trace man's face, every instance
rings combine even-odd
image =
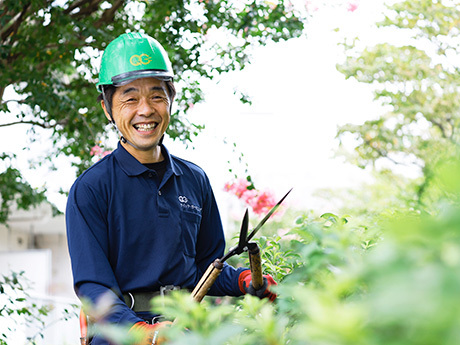
[[[170,122],[170,102],[165,83],[155,78],[141,78],[123,86],[118,87],[113,95],[112,108],[113,118],[117,127],[128,143],[122,143],[125,148],[136,158],[142,163],[149,163],[158,161],[161,150],[158,145]],[[103,107],[107,117],[110,121],[110,118],[103,103]]]

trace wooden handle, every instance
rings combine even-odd
[[[87,342],[87,329],[88,325],[87,318],[83,310],[81,308],[79,317],[80,325],[81,336],[80,339],[81,345],[88,345]]]
[[[251,273],[252,280],[252,284],[255,290],[259,290],[263,285],[262,265],[261,261],[260,250],[256,243],[250,243],[248,246],[249,257]]]
[[[217,258],[208,268],[199,281],[192,292],[192,297],[196,302],[200,303],[209,290],[216,280],[222,271],[223,267],[223,263]]]

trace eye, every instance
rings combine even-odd
[[[165,100],[165,96],[163,95],[153,95],[152,98],[152,100],[157,102]]]

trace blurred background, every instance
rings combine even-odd
[[[93,150],[97,146],[101,152],[116,149],[118,135],[107,123],[98,103],[95,85],[101,54],[106,44],[123,32],[141,30],[157,38],[167,49],[174,66],[179,93],[173,109],[174,115],[165,143],[171,153],[196,163],[207,172],[214,190],[228,237],[236,229],[247,205],[223,188],[237,178],[250,179],[258,191],[269,191],[277,200],[293,187],[284,207],[291,212],[371,214],[393,207],[428,207],[433,196],[423,192],[439,152],[451,150],[458,143],[458,88],[459,16],[457,2],[360,0],[236,1],[232,2],[204,0],[180,1],[57,1],[44,5],[6,0],[0,4],[0,32],[2,43],[0,54],[0,148],[0,187],[2,206],[0,216],[0,271],[3,275],[23,271],[30,283],[27,290],[33,301],[53,305],[46,320],[60,320],[42,331],[21,324],[0,326],[1,330],[15,327],[15,337],[6,344],[22,344],[39,332],[45,335],[34,340],[41,344],[73,344],[78,337],[78,321],[66,322],[68,304],[79,304],[73,291],[66,240],[64,216],[67,192],[78,175],[102,156]],[[259,216],[253,212],[251,216],[256,222]]]

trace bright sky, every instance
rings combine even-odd
[[[221,191],[223,186],[230,178],[228,159],[235,164],[241,151],[244,155],[244,160],[248,165],[249,172],[257,188],[273,190],[278,199],[293,186],[293,191],[286,201],[297,208],[309,208],[319,213],[333,211],[335,206],[323,199],[313,196],[318,188],[336,188],[354,186],[365,179],[369,179],[369,174],[350,164],[344,163],[344,158],[333,158],[338,142],[334,139],[338,125],[348,123],[360,123],[380,114],[382,110],[373,100],[373,95],[368,85],[361,85],[352,80],[345,80],[344,76],[335,69],[341,55],[339,43],[343,34],[359,33],[363,40],[373,41],[370,27],[381,12],[376,0],[373,4],[363,3],[355,12],[348,12],[342,8],[336,9],[322,9],[315,13],[313,20],[307,29],[307,37],[270,45],[257,50],[251,65],[241,72],[229,74],[218,85],[209,86],[207,103],[195,107],[190,116],[192,121],[206,124],[206,128],[194,142],[195,150],[185,149],[180,145],[167,143],[171,151],[202,166],[209,175],[221,205],[225,205],[232,197]],[[253,103],[251,107],[239,104],[232,92],[235,87],[244,88],[252,97]],[[232,154],[232,146],[223,144],[224,137],[230,143],[237,143],[237,152]],[[338,33],[333,30],[337,27],[342,28]]]
[[[229,74],[221,78],[217,85],[213,82],[203,86],[207,96],[206,103],[196,105],[190,115],[191,122],[206,124],[206,128],[193,142],[194,149],[168,139],[164,141],[173,154],[194,162],[204,168],[210,178],[222,212],[226,216],[235,198],[222,191],[224,184],[233,177],[228,171],[230,160],[234,170],[243,171],[244,165],[237,166],[238,156],[242,153],[254,182],[259,189],[271,189],[278,199],[290,188],[295,187],[286,203],[298,208],[308,208],[318,212],[334,211],[334,205],[313,195],[318,188],[336,188],[354,186],[368,177],[367,173],[350,164],[344,163],[343,158],[334,158],[334,150],[337,146],[335,135],[338,125],[348,123],[360,123],[381,113],[382,109],[372,101],[373,95],[369,87],[344,78],[334,67],[341,57],[339,43],[344,34],[359,34],[362,41],[372,43],[374,39],[372,25],[379,17],[381,10],[381,0],[363,1],[353,13],[343,8],[336,9],[322,8],[316,12],[306,31],[308,36],[259,48],[254,51],[252,64],[243,71]],[[26,176],[32,185],[41,186],[45,180],[51,190],[55,191],[49,197],[63,211],[66,199],[55,192],[61,188],[68,189],[76,177],[68,170],[66,162],[56,162],[60,169],[50,175],[45,169],[29,172]],[[34,157],[39,158],[39,152],[21,152],[20,148],[26,143],[25,127],[12,126],[0,129],[0,145],[18,154],[23,166],[27,166],[27,158]],[[253,106],[242,105],[233,94],[234,87],[243,88],[252,98]],[[233,143],[236,143],[236,152],[232,153]],[[42,147],[52,144],[44,141]],[[333,30],[339,26],[339,33]]]

